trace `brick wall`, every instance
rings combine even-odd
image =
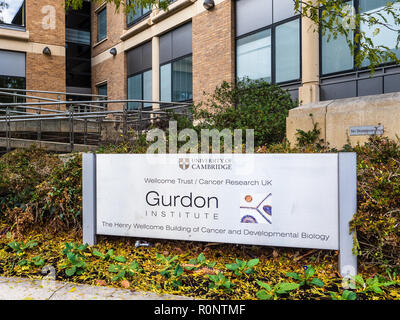
[[[42,44],[44,48],[51,45],[65,47],[65,12],[61,1],[47,0],[41,0],[39,1],[26,1],[26,28],[29,32],[29,41]],[[26,57],[26,88],[32,90],[55,91],[60,91],[64,92],[66,89],[66,75],[65,56],[53,54],[51,56],[47,56],[41,53],[37,53],[27,52]],[[52,13],[54,7],[55,19],[54,28],[47,29],[43,27],[43,18],[46,26],[48,26],[50,21],[45,19]],[[54,98],[54,95],[48,97]]]
[[[126,16],[124,11],[125,7],[120,7],[119,12],[115,12],[115,5],[111,4],[107,4],[107,40],[100,42],[102,43],[97,44],[97,8],[101,7],[102,3],[97,4],[93,3],[92,6],[92,13],[91,17],[92,25],[92,57],[93,57],[111,48],[120,42],[121,42],[120,37],[126,27]]]
[[[192,19],[193,37],[193,98],[196,104],[204,99],[203,92],[212,93],[216,86],[221,84],[225,80],[230,82],[235,80],[235,45],[234,28],[235,24],[234,19],[234,4],[232,0],[227,0],[216,6],[213,10],[203,12]]]
[[[107,81],[108,98],[111,100],[127,99],[127,94],[126,61],[125,54],[122,52],[116,56],[108,59],[92,67],[92,92],[97,94],[97,90],[96,85],[105,81]],[[122,105],[118,104],[109,104],[108,108],[111,110],[121,110]]]

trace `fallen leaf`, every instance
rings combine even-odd
[[[106,286],[107,284],[105,280],[96,280],[95,282],[97,286]]]
[[[216,270],[206,267],[204,267],[195,271],[193,272],[197,274],[202,274],[213,275],[217,274]]]

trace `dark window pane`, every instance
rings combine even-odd
[[[65,33],[66,38],[66,42],[70,42],[80,44],[86,45],[90,45],[90,31],[84,31],[75,29],[67,28],[66,29],[66,35]]]
[[[188,23],[172,31],[172,59],[176,59],[178,58],[192,53],[192,24]]]
[[[299,20],[293,20],[293,21],[277,26],[275,30],[276,40],[275,39],[276,47],[276,67],[276,83],[292,80],[296,80],[300,78],[300,25]]]
[[[25,88],[25,78],[20,77],[16,77],[4,76],[0,75],[0,88],[26,89]],[[7,95],[1,95],[1,92],[0,94],[0,103],[8,103],[25,102],[25,99],[21,97],[15,97]],[[22,94],[24,93],[18,92],[15,93]],[[8,91],[6,92],[10,92],[12,91]]]
[[[127,52],[127,69],[128,75],[135,74],[146,70],[152,68],[152,46],[151,42],[148,42]]]
[[[150,70],[143,73],[143,100],[147,100],[152,101],[152,70]],[[145,102],[144,107],[149,107],[153,105],[150,103],[146,103]]]
[[[138,74],[140,75],[133,76],[128,78],[128,99],[138,100],[142,100],[143,99],[142,92],[142,74]],[[130,102],[128,105],[128,109],[132,110],[133,109],[138,109],[140,103],[136,102]]]
[[[264,27],[269,26],[272,22],[272,0],[236,0],[236,35],[240,36]]]
[[[127,15],[127,24],[130,25],[140,21],[152,11],[151,6],[149,7],[141,8],[137,8],[136,7],[135,12],[132,8]],[[131,1],[128,0],[127,3],[129,6],[129,2]]]
[[[6,24],[18,26],[25,26],[25,0],[0,0],[0,24]]]
[[[102,85],[98,86],[98,95],[108,96],[106,95],[108,95],[107,84]]]
[[[0,75],[6,76],[21,77],[25,77],[25,53],[9,51],[0,50]]]
[[[395,74],[393,75],[388,75],[384,77],[384,93],[399,92],[400,92],[400,74]]]
[[[273,20],[274,22],[278,22],[294,16],[295,14],[294,5],[294,1],[292,0],[274,0],[273,7]]]
[[[97,19],[98,19],[97,23],[98,23],[97,41],[100,41],[106,38],[107,36],[107,11],[105,7],[104,9],[100,11],[97,15]]]
[[[192,53],[192,23],[188,23],[184,25],[165,34],[160,37],[160,63],[162,64],[181,57]]]
[[[191,56],[177,61],[173,63],[172,70],[172,83],[173,81],[172,88],[173,88],[172,95],[173,101],[183,101],[192,100],[193,96],[192,91],[192,58]]]
[[[356,81],[351,81],[347,82],[333,84],[321,85],[321,101],[331,100],[335,99],[339,99],[355,97],[357,96],[357,87],[356,89],[357,84]]]
[[[254,80],[263,79],[267,81],[271,81],[271,30],[267,29],[258,33],[237,40],[237,75],[238,79],[246,77]]]
[[[164,63],[172,60],[172,34],[173,33],[169,32],[160,37],[160,64],[162,64]]]
[[[383,92],[383,80],[380,76],[375,78],[367,79],[363,79],[358,81],[358,96],[365,96],[378,94],[382,94]]]
[[[171,63],[170,63],[160,67],[160,89],[161,101],[169,102],[172,101],[172,95],[171,97],[172,91],[172,82],[171,84],[172,78],[172,67]]]

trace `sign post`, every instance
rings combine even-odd
[[[353,236],[349,230],[349,224],[357,208],[356,153],[338,153],[334,154],[155,154],[115,154],[83,154],[83,241],[91,245],[96,244],[96,235],[122,236],[256,245],[339,250],[339,269],[342,276],[354,276],[357,272],[357,260],[353,252]]]

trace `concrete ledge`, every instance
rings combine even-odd
[[[25,41],[25,42],[29,41],[29,31],[23,30],[18,30],[6,28],[0,28],[0,39],[9,39],[14,40]]]
[[[326,101],[304,105],[289,111],[289,115],[286,121],[287,125],[287,138],[292,143],[296,143],[296,136],[297,128],[306,131],[313,129],[313,121],[317,123],[321,131],[321,138],[328,142],[330,146],[340,148],[349,142],[353,145],[366,142],[370,136],[349,136],[350,127],[361,126],[371,126],[384,125],[384,135],[392,139],[396,139],[396,135],[400,135],[400,93],[389,93],[384,94]]]
[[[152,21],[151,18],[146,18],[130,28],[130,29],[124,32],[120,38],[120,39],[124,41],[148,28],[152,25]]]
[[[121,289],[109,287],[103,287],[86,285],[70,283],[52,280],[34,280],[19,278],[4,278],[0,277],[0,300],[195,300],[191,298],[181,296],[169,295],[165,295],[143,292],[134,292],[128,289]]]
[[[174,3],[170,5],[167,11],[162,10],[157,13],[153,18],[152,16],[152,22],[156,23],[163,20],[167,18],[173,14],[191,5],[197,1],[198,0],[179,0]]]
[[[71,148],[69,143],[54,142],[46,141],[42,141],[22,139],[10,138],[10,149],[24,149],[34,145],[49,151],[66,153],[71,152]],[[74,152],[81,152],[96,151],[99,146],[89,145],[74,144]],[[0,137],[0,147],[5,148],[7,147],[7,138]]]

